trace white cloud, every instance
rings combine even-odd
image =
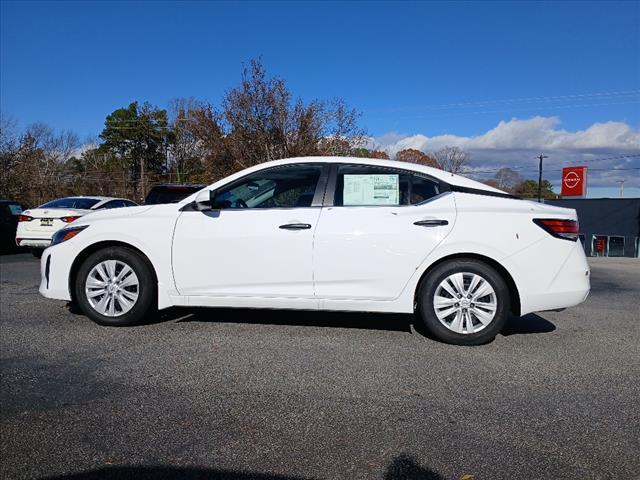
[[[559,128],[561,120],[557,117],[543,117],[537,116],[529,119],[514,119],[503,121],[482,135],[468,137],[449,134],[430,137],[423,134],[403,135],[392,133],[370,139],[370,146],[386,151],[392,156],[402,149],[413,148],[427,152],[434,151],[447,145],[460,147],[470,152],[472,156],[471,169],[478,171],[501,168],[505,166],[516,167],[525,178],[537,178],[535,156],[543,153],[549,157],[545,162],[545,177],[554,183],[558,183],[562,166],[584,164],[590,167],[589,181],[592,186],[616,186],[615,181],[623,178],[627,180],[626,186],[640,187],[640,170],[614,170],[621,168],[640,168],[640,157],[620,158],[604,161],[589,161],[598,158],[636,154],[640,154],[640,131],[623,122],[595,123],[585,130],[572,132]]]

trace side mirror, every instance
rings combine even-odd
[[[200,211],[212,210],[212,202],[213,192],[208,190],[203,190],[198,193],[194,201],[196,209]]]

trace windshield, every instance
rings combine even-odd
[[[59,208],[82,209],[91,209],[95,205],[101,201],[99,199],[67,197],[68,198],[64,198],[51,201],[40,206],[39,208]]]

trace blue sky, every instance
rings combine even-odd
[[[478,169],[515,164],[526,170],[531,152],[544,148],[553,167],[640,151],[640,2],[489,3],[297,2],[46,2],[1,2],[1,59],[0,88],[2,112],[25,124],[42,120],[59,129],[72,129],[84,137],[98,134],[107,113],[136,99],[165,107],[171,98],[192,96],[217,103],[225,90],[237,84],[242,63],[260,55],[269,72],[284,77],[292,91],[304,99],[342,97],[363,113],[362,123],[380,147],[392,151],[403,143],[427,150],[443,142],[458,143],[471,149]],[[640,186],[640,170],[624,170],[627,193]],[[602,162],[592,165],[617,167],[640,166],[627,158],[623,164]],[[615,186],[614,179],[602,177],[591,185],[607,188]],[[589,130],[595,124],[609,126]]]

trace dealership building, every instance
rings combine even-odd
[[[626,257],[640,257],[640,198],[585,198],[587,193],[587,167],[583,166],[563,167],[562,174],[562,198],[545,201],[550,204],[577,210],[580,229],[580,240],[587,256]]]
[[[546,200],[545,203],[577,210],[580,229],[580,238],[587,256],[630,257],[639,257],[640,221],[640,198],[562,198],[564,199]]]

